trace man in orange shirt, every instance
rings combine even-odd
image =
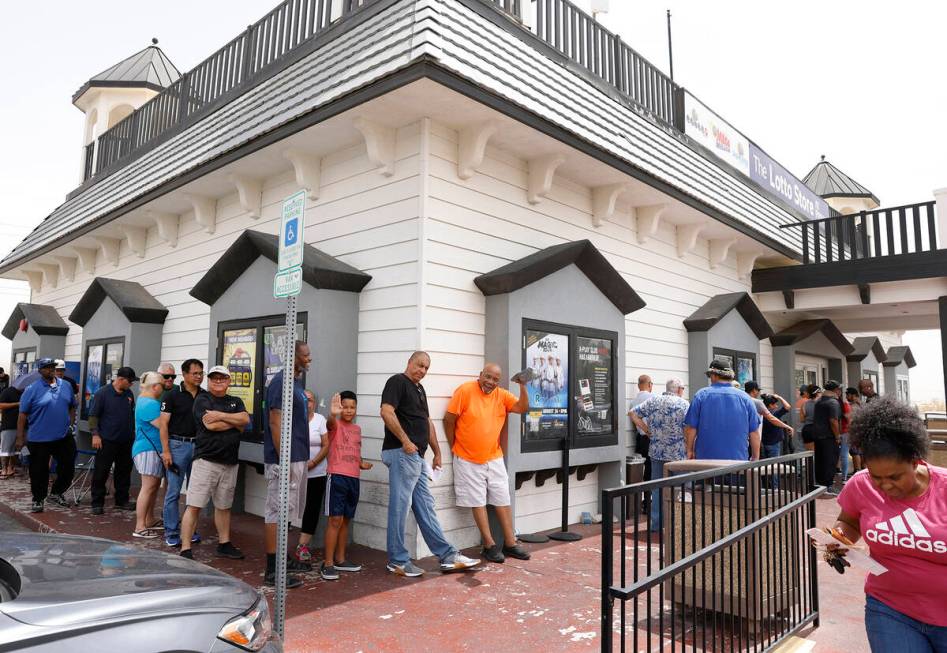
[[[518,545],[513,531],[508,475],[503,459],[503,445],[501,439],[508,413],[524,414],[528,411],[528,394],[523,379],[515,378],[520,387],[519,399],[499,386],[502,372],[498,365],[488,362],[477,379],[463,384],[455,390],[443,420],[446,435],[453,454],[454,481],[458,507],[471,507],[474,519],[480,531],[484,547],[483,555],[488,561],[500,563],[508,556],[523,560],[529,559],[530,555],[523,547]],[[504,547],[497,546],[490,530],[486,508],[488,504],[493,505],[504,532]]]

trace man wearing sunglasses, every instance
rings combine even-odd
[[[164,390],[159,400],[163,402],[167,398],[170,393],[176,392],[180,389],[175,384],[176,374],[174,365],[168,362],[163,362],[158,366],[157,371],[162,377]]]
[[[182,364],[183,380],[179,386],[172,385],[173,390],[167,390],[168,376],[174,381],[173,366],[166,363],[161,365],[159,369],[173,372],[159,372],[164,376],[166,389],[162,397],[159,429],[162,449],[161,456],[167,471],[167,486],[163,510],[166,546],[180,547],[180,492],[186,478],[190,477],[193,458],[196,427],[193,410],[195,399],[201,394],[207,392],[200,386],[205,376],[202,362],[196,359],[187,359]],[[190,542],[197,543],[201,541],[200,535],[195,531]]]

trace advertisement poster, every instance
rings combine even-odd
[[[748,140],[733,127],[688,93],[685,97],[685,133],[710,151],[716,156],[746,175],[750,177],[750,145]]]
[[[526,364],[535,371],[534,379],[527,386],[530,396],[530,412],[526,417],[526,440],[549,439],[565,439],[568,434],[569,404],[569,372],[568,368],[569,352],[569,339],[567,335],[534,330],[526,330]]]
[[[223,332],[222,363],[229,369],[231,376],[231,383],[228,393],[241,399],[252,417],[254,409],[254,370],[257,344],[256,339],[257,328],[251,328],[227,330]]]
[[[264,386],[268,386],[273,377],[284,367],[282,358],[286,345],[286,327],[282,325],[265,327],[263,339],[264,369]],[[296,324],[297,339],[306,340],[306,336],[303,324]]]
[[[106,383],[110,383],[114,380],[115,375],[123,364],[124,345],[121,343],[108,343],[105,349],[104,372],[104,378]]]
[[[740,382],[741,386],[745,384],[748,381],[754,380],[754,360],[751,358],[737,356],[737,368],[734,370],[736,374],[736,380]]]
[[[92,397],[101,386],[102,361],[104,345],[93,345],[88,347],[87,353],[85,377],[83,387],[83,411],[84,417],[87,412],[89,407],[89,403]]]
[[[579,336],[577,340],[577,367],[576,374],[579,393],[579,412],[577,422],[577,430],[580,435],[605,435],[613,432],[613,398],[612,341],[608,339],[584,337]]]

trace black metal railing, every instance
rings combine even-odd
[[[801,229],[804,263],[826,263],[875,258],[933,251],[938,249],[935,201],[874,210],[782,225],[782,229],[795,228]]]
[[[133,152],[139,151],[173,128],[201,112],[232,91],[256,81],[266,69],[279,62],[305,42],[327,29],[332,23],[344,19],[375,0],[344,0],[340,15],[332,15],[332,0],[286,0],[190,71],[184,74],[160,93],[99,137],[95,174],[111,167]]]
[[[814,486],[813,454],[807,452],[759,461],[712,468],[692,472],[603,491],[601,651],[612,653],[617,635],[619,651],[684,651],[688,647],[705,651],[767,651],[812,622],[818,625],[818,593],[816,552],[808,543],[805,531],[815,524],[815,498],[825,490]],[[660,509],[661,528],[646,514],[653,495]],[[678,471],[702,468],[700,460],[669,464]]]
[[[535,32],[540,39],[611,85],[668,125],[683,131],[683,91],[665,74],[586,13],[567,0],[536,0],[536,23]]]
[[[93,170],[95,147],[95,140],[86,145],[84,149],[83,180],[84,181],[88,179],[92,176]]]

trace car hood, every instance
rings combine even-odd
[[[245,583],[204,565],[176,556],[97,538],[32,533],[0,535],[0,557],[18,572],[20,585],[17,597],[12,601],[0,604],[0,611],[21,622],[47,626],[60,626],[173,612],[226,612],[234,614],[248,610],[259,597],[258,592]]]

